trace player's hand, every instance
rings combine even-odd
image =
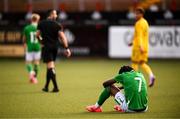
[[[131,41],[128,45],[129,47],[133,45],[133,43]]]
[[[142,46],[140,46],[140,52],[143,53],[145,52]]]
[[[70,57],[71,56],[71,52],[69,48],[67,48],[64,53],[66,56],[66,57]]]
[[[23,46],[25,50],[26,48],[26,43],[23,43]]]
[[[41,48],[45,47],[44,46],[44,44],[40,43]]]

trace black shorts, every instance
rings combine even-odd
[[[42,54],[43,62],[47,63],[51,61],[55,61],[57,56],[57,51],[58,49],[57,48],[53,48],[43,47],[42,50]]]

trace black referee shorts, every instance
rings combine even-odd
[[[42,54],[43,62],[46,63],[50,62],[51,61],[55,61],[57,56],[57,51],[58,49],[57,48],[53,48],[43,47],[42,50]]]

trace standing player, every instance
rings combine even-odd
[[[23,34],[23,40],[24,46],[26,53],[25,57],[26,61],[26,66],[29,73],[30,82],[35,83],[37,83],[37,76],[39,68],[39,64],[41,56],[41,49],[40,44],[37,38],[36,37],[37,25],[39,21],[40,17],[38,14],[32,14],[31,19],[31,24],[26,26],[24,29]],[[34,63],[34,68],[33,66]]]
[[[59,39],[63,44],[65,49],[65,54],[68,58],[69,57],[71,56],[71,52],[69,48],[68,49],[68,44],[67,39],[60,24],[57,21],[56,23],[57,14],[56,10],[49,10],[48,13],[48,18],[39,23],[38,28],[37,37],[42,36],[42,53],[43,61],[46,63],[47,67],[46,79],[46,83],[43,89],[41,89],[45,92],[48,92],[48,88],[50,80],[52,80],[54,87],[55,88],[51,91],[54,92],[59,92],[58,86],[56,80],[55,65],[54,61],[55,62],[57,54],[58,47],[58,43]]]
[[[102,112],[102,108],[101,107],[104,102],[110,97],[110,95],[114,97],[116,102],[119,105],[115,105],[114,108],[116,111],[123,112],[144,112],[146,111],[148,106],[147,105],[148,100],[147,97],[147,89],[146,82],[143,75],[141,73],[134,71],[131,67],[127,66],[123,66],[119,71],[119,74],[112,79],[108,80],[103,83],[104,89],[101,94],[100,93],[99,99],[95,105],[87,106],[86,109],[90,112]],[[121,83],[122,85],[123,86],[119,88],[114,85],[114,83]],[[124,93],[121,92],[121,88],[122,90],[124,87]]]
[[[137,9],[136,7],[135,14],[136,18],[135,29],[133,43],[130,45],[133,45],[132,50],[132,54],[131,58],[132,64],[132,68],[136,70],[137,71],[138,69],[139,64],[143,70],[149,75],[149,87],[152,87],[154,85],[155,77],[151,69],[148,65],[147,63],[148,59],[148,44],[149,30],[148,32],[149,28],[148,22],[143,18],[144,13],[144,9],[139,7]]]

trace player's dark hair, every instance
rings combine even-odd
[[[134,10],[144,15],[145,11],[142,7],[138,7]]]
[[[47,17],[49,17],[54,10],[55,9],[49,9],[47,12]]]
[[[129,72],[133,70],[133,68],[129,66],[122,66],[119,71],[119,74],[121,74],[125,72]]]

